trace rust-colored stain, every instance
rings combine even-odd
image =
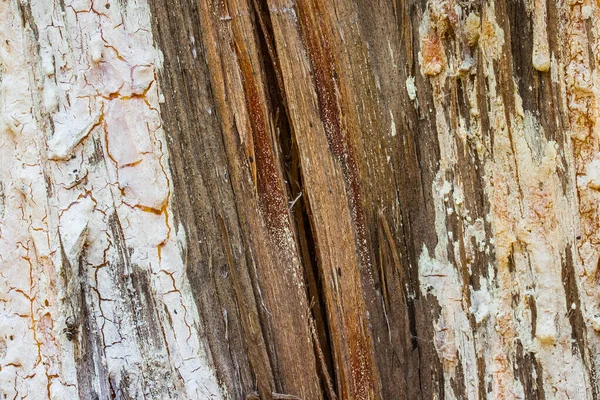
[[[235,47],[237,57],[242,75],[245,95],[250,119],[254,148],[255,160],[249,159],[250,163],[255,165],[256,171],[256,183],[260,209],[266,220],[269,231],[273,234],[280,233],[289,223],[287,214],[286,199],[275,165],[275,158],[271,147],[265,115],[259,91],[248,56],[240,41],[236,40]]]

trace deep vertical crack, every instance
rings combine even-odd
[[[266,90],[268,94],[269,110],[273,113],[272,118],[275,128],[275,137],[271,138],[273,147],[279,156],[279,162],[283,171],[285,188],[289,200],[290,216],[293,220],[303,268],[306,289],[311,314],[313,318],[315,335],[313,335],[315,356],[318,361],[319,375],[322,381],[321,385],[325,398],[334,400],[337,396],[334,390],[336,386],[330,339],[330,330],[328,325],[325,304],[321,294],[321,283],[310,214],[310,207],[303,183],[301,163],[295,136],[289,118],[284,85],[273,39],[273,34],[268,7],[265,0],[253,0],[258,41],[264,56],[264,71]]]

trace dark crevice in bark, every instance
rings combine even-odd
[[[478,389],[478,394],[480,399],[485,399],[487,396],[487,392],[485,382],[486,384],[486,369],[485,362],[484,358],[482,354],[477,354],[476,362],[477,364]]]
[[[28,24],[31,29],[34,35],[35,39],[35,44],[37,48],[39,54],[39,32],[34,18],[32,14],[31,8],[31,4],[28,2],[23,2],[19,1],[17,3],[20,11],[22,26],[24,29]]]
[[[592,398],[595,400],[599,399],[598,386],[593,383],[597,381],[595,366],[589,353],[589,348],[587,342],[587,329],[581,309],[581,304],[576,279],[573,254],[570,246],[566,246],[562,262],[562,281],[565,292],[567,311],[571,328],[571,336],[574,341],[574,351],[579,352],[589,375],[587,381],[591,382]]]
[[[102,268],[108,268],[110,277],[114,280],[121,294],[120,299],[110,300],[116,303],[124,313],[117,318],[125,320],[131,320],[135,329],[131,334],[136,337],[134,342],[144,361],[139,367],[140,376],[131,377],[130,372],[123,369],[118,377],[118,384],[117,397],[126,399],[131,391],[135,393],[168,398],[176,392],[177,373],[171,367],[170,357],[167,347],[166,339],[162,334],[163,330],[161,321],[152,292],[150,271],[144,271],[131,262],[130,255],[131,250],[127,245],[120,219],[117,213],[112,213],[109,222],[112,245],[116,250],[118,255],[117,264],[107,264]],[[90,286],[95,294],[100,298],[101,294],[92,286]],[[125,338],[127,334],[121,333],[120,341]],[[104,342],[103,346],[107,347],[112,344]],[[103,313],[100,307],[102,318],[106,318]]]
[[[278,95],[266,70],[269,63],[262,63],[263,74],[258,74],[251,60],[251,43],[245,42],[241,29],[237,24],[232,24],[233,45],[241,76],[251,131],[253,147],[255,169],[255,188],[258,199],[259,214],[266,226],[269,243],[275,252],[272,260],[283,266],[288,264],[292,269],[298,261],[296,249],[289,241],[295,239],[289,236],[293,228],[289,216],[288,202],[279,162],[276,158],[276,149],[280,147],[279,138],[281,130],[286,128],[286,123],[278,124],[278,114],[286,112],[276,98],[271,98],[265,105],[262,101],[262,89],[266,89],[269,100],[269,88],[272,96]],[[274,297],[283,294],[281,282],[289,289],[293,289],[292,285],[298,285],[293,276],[286,276],[282,269],[274,270],[272,266],[262,264],[256,274],[255,287],[259,290],[266,290],[266,306],[261,314],[263,332],[269,344],[269,356],[275,376],[281,379],[274,380],[279,393],[288,393],[290,379],[296,380],[297,376],[291,377],[286,370],[286,363],[292,361],[288,358],[297,349],[304,346],[294,340],[298,331],[291,333],[293,338],[281,334],[281,325],[294,321],[299,322],[297,318],[304,314],[302,306],[306,300],[305,292],[295,299],[300,303],[294,305],[301,307],[295,315],[285,315],[291,317],[289,321],[282,321],[281,311],[287,308],[285,301]],[[267,272],[277,283],[273,285],[264,277]],[[262,75],[265,80],[263,84],[268,87],[260,87]],[[309,319],[301,322],[306,324],[308,334]],[[259,53],[264,61],[268,55]],[[304,327],[293,324],[300,330]],[[256,24],[253,30],[256,34]]]
[[[538,382],[535,378],[536,374],[539,378],[542,374],[538,367],[538,363],[536,362],[534,354],[530,352],[526,352],[520,340],[516,340],[516,358],[515,363],[519,367],[514,369],[514,374],[522,384],[524,389],[525,400],[536,400],[544,398],[543,387],[544,386],[538,387]]]
[[[322,275],[319,271],[312,225],[310,215],[310,206],[306,198],[303,194],[291,210],[295,220],[297,237],[300,247],[307,291],[311,313],[314,320],[316,337],[313,337],[316,355],[318,360],[322,358],[319,374],[323,382],[324,389],[330,386],[333,388],[337,387],[336,376],[334,372],[334,362],[331,350],[330,331],[326,314],[326,306],[322,295],[324,282]],[[296,199],[303,190],[301,172],[297,160],[298,156],[297,149],[292,151],[292,162],[288,170],[290,178],[296,177],[299,182],[296,195],[291,198]],[[337,396],[332,388],[333,394],[325,390],[326,398],[332,400]]]
[[[296,205],[298,209],[294,211],[304,270],[310,308],[314,321],[314,329],[316,334],[313,338],[317,360],[321,359],[319,374],[322,380],[325,398],[333,400],[340,396],[334,391],[338,384],[336,378],[334,361],[332,352],[331,335],[328,322],[326,305],[322,295],[325,283],[324,278],[318,267],[316,245],[312,234],[313,229],[310,216],[310,205],[305,197],[301,203]]]
[[[523,110],[530,113],[540,125],[543,131],[539,132],[540,137],[535,140],[541,144],[545,143],[542,138],[555,141],[561,150],[556,154],[562,167],[568,165],[565,155],[569,148],[564,140],[562,115],[567,114],[563,112],[563,104],[557,91],[551,80],[551,75],[549,71],[541,72],[532,68],[533,40],[511,40],[512,70],[518,89],[518,94],[523,102]],[[511,37],[526,38],[534,36],[531,18],[522,18],[528,13],[524,2],[506,2],[507,10],[507,23],[509,24]],[[550,48],[557,49],[557,29],[551,28],[557,25],[556,5],[551,1],[547,3],[548,21],[548,33]],[[560,177],[563,193],[566,193],[571,172],[566,168],[556,168],[556,174]]]
[[[527,294],[525,299],[526,301],[527,307],[529,308],[531,315],[531,337],[535,337],[536,336],[537,314],[537,307],[536,303],[535,298],[532,294]]]
[[[459,399],[463,399],[467,398],[466,388],[464,383],[465,381],[465,377],[464,372],[463,365],[460,355],[457,358],[457,365],[455,374],[456,374],[454,378],[450,378],[450,383],[453,390],[455,396]]]
[[[494,130],[490,128],[489,110],[490,110],[487,94],[488,90],[487,85],[487,79],[485,78],[483,58],[478,50],[475,84],[477,88],[477,106],[481,119],[480,124],[484,142],[488,151],[490,152],[491,159],[494,159]]]
[[[77,275],[70,277],[77,286],[77,293],[71,293],[71,309],[73,310],[79,334],[74,335],[73,344],[75,348],[74,354],[76,362],[77,379],[79,383],[78,388],[80,398],[108,399],[110,391],[110,377],[105,362],[105,345],[101,335],[95,334],[100,330],[93,312],[88,302],[91,296],[90,286],[86,278],[86,265],[83,261],[85,253],[82,253],[77,270]],[[63,266],[69,269],[73,268],[65,255],[61,245],[61,250],[63,254]],[[96,393],[95,388],[99,388],[99,393]]]
[[[310,311],[314,321],[314,329],[317,334],[313,336],[315,356],[319,362],[319,374],[324,398],[334,400],[337,396],[333,389],[336,385],[330,339],[330,332],[327,321],[325,304],[322,295],[322,283],[319,271],[307,194],[303,182],[300,158],[293,130],[289,121],[285,90],[273,41],[273,34],[268,6],[265,0],[252,0],[257,24],[256,29],[258,40],[262,51],[265,82],[271,116],[275,127],[275,137],[271,138],[273,142],[273,146],[279,149],[279,162],[283,171],[285,188],[289,199],[290,215],[295,226],[296,241],[299,247]]]

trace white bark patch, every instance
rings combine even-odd
[[[390,128],[390,133],[392,137],[395,137],[397,133],[396,126],[394,119],[393,114],[391,110],[389,110],[390,114],[391,123]]]
[[[419,25],[420,50],[418,54],[421,67],[421,73],[426,76],[435,76],[445,71],[447,64],[445,49],[440,36],[436,22],[437,15],[432,15],[428,6]],[[436,3],[434,0],[430,3]]]
[[[593,189],[600,190],[600,159],[596,159],[591,161],[587,166],[585,178],[587,182],[587,186]]]
[[[419,260],[419,274],[420,290],[423,295],[431,294],[435,296],[442,310],[434,326],[436,334],[434,344],[443,366],[445,378],[444,390],[448,398],[458,398],[450,383],[450,379],[456,379],[456,371],[458,364],[462,362],[462,368],[467,379],[465,383],[468,398],[476,398],[477,388],[477,367],[475,353],[475,346],[472,333],[466,311],[463,306],[462,285],[455,268],[452,264],[442,262],[430,257],[427,247],[423,246]]]
[[[173,190],[164,131],[159,111],[160,91],[154,76],[162,55],[153,46],[149,10],[145,1],[111,2],[65,1],[63,10],[58,1],[33,1],[29,4],[33,18],[23,30],[17,1],[0,2],[0,61],[2,68],[0,87],[0,178],[5,200],[0,226],[0,257],[3,267],[0,279],[0,392],[9,398],[62,399],[79,397],[74,345],[83,335],[78,333],[70,343],[63,332],[68,316],[81,321],[71,283],[64,285],[63,276],[80,276],[87,297],[82,300],[89,312],[90,335],[101,339],[98,368],[105,368],[114,386],[125,385],[133,398],[165,398],[167,390],[189,399],[219,399],[227,396],[218,383],[199,331],[200,322],[181,256],[185,242],[174,230],[171,205]],[[133,298],[146,299],[134,290],[130,278],[135,274],[148,277],[150,303],[155,304],[157,321],[145,321],[137,315],[148,305],[134,303]],[[156,323],[164,338],[141,340],[138,336],[147,323]],[[103,399],[110,395],[98,381],[99,371],[90,371],[93,390]],[[36,43],[31,24],[35,24],[39,39]],[[153,345],[160,339],[168,349]],[[63,263],[63,251],[69,264]]]
[[[85,197],[80,200],[75,202],[62,212],[59,217],[59,231],[62,241],[62,245],[71,264],[76,265],[86,240],[88,231],[88,223],[94,208],[94,204],[90,197]]]
[[[416,94],[415,77],[413,77],[409,76],[406,80],[406,87],[409,98],[413,101],[416,99]]]
[[[595,172],[598,158],[598,146],[600,134],[600,51],[600,24],[600,7],[597,2],[585,1],[581,3],[569,2],[563,5],[561,12],[568,16],[564,33],[568,39],[567,52],[563,63],[558,63],[558,76],[561,83],[563,107],[568,111],[569,122],[568,133],[574,140],[569,142],[570,156],[569,160],[572,165],[572,174],[571,179],[577,182],[572,204],[571,212],[578,216],[574,232],[576,236],[573,247],[576,261],[574,266],[577,286],[580,298],[580,310],[587,326],[587,339],[590,357],[590,368],[600,369],[600,338],[598,334],[600,317],[600,304],[598,300],[598,262],[600,258],[600,191],[594,187],[597,176]],[[589,382],[589,386],[595,385],[596,390],[600,389],[600,382]]]
[[[69,158],[78,144],[91,133],[92,129],[96,127],[100,122],[102,116],[102,112],[97,112],[95,117],[83,119],[83,120],[70,112],[65,112],[64,114],[55,116],[55,131],[53,136],[48,142],[48,157],[52,160],[65,160]],[[52,93],[53,101],[56,101],[56,94]],[[51,109],[56,107],[46,107]]]
[[[470,46],[475,46],[479,40],[481,25],[480,17],[472,11],[466,19],[464,28],[465,32],[465,38]]]
[[[469,311],[474,315],[477,324],[481,324],[483,322],[493,313],[497,312],[495,305],[489,291],[487,290],[488,284],[487,280],[482,279],[481,286],[482,288],[478,291],[476,291],[471,288],[471,306]]]

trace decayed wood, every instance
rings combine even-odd
[[[600,3],[594,0],[420,1],[325,0],[23,1],[0,2],[0,102],[1,234],[0,393],[8,398],[208,398],[261,399],[598,398],[600,311],[598,299],[600,167]]]

